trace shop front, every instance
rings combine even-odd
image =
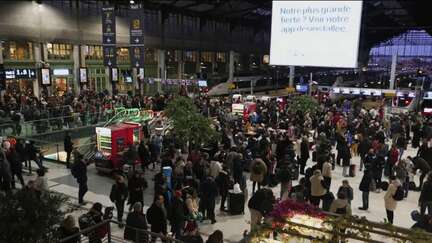
[[[5,69],[6,87],[6,91],[12,93],[25,93],[29,95],[33,95],[34,94],[33,87],[34,82],[37,82],[37,73],[36,69],[32,68],[7,68]]]
[[[52,70],[52,85],[53,89],[52,90],[54,95],[58,96],[62,96],[68,91],[68,87],[72,87],[72,83],[74,82],[74,78],[73,73],[71,68],[67,67],[54,67]]]

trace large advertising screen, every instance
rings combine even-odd
[[[362,5],[362,1],[288,1],[274,0],[272,11],[271,43],[270,52],[270,65],[277,65],[311,66],[330,67],[339,67],[352,68],[357,67],[357,60],[361,21]]]

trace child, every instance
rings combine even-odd
[[[339,195],[341,193],[345,194],[346,197],[345,197],[349,204],[351,204],[351,202],[353,199],[353,190],[351,186],[349,184],[348,180],[343,180],[342,182],[342,186],[339,187],[338,192],[337,194]]]

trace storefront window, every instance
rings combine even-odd
[[[85,47],[85,59],[88,60],[102,60],[103,58],[103,51],[102,46],[93,45],[89,45]]]
[[[146,48],[145,51],[145,56],[144,60],[145,64],[153,64],[157,63],[157,58],[156,51],[157,50],[153,49]]]
[[[198,58],[198,52],[196,51],[185,51],[184,54],[184,61],[189,62],[197,62]]]
[[[48,55],[48,59],[53,60],[67,60],[72,58],[72,45],[68,44],[60,44],[48,43],[47,46]]]
[[[226,61],[227,57],[226,59],[226,53],[224,52],[217,52],[216,55],[216,61],[220,63],[226,63],[227,59]]]
[[[129,50],[128,48],[120,47],[122,48],[117,48],[117,60],[123,62],[128,62],[129,60]]]
[[[211,63],[213,61],[214,53],[212,52],[201,52],[201,62],[206,62]]]
[[[3,56],[5,59],[14,60],[33,60],[33,44],[30,42],[7,41],[3,43]]]

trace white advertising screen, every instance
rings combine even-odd
[[[51,84],[50,73],[50,69],[44,68],[42,68],[41,71],[41,80],[43,85],[49,85]]]
[[[81,68],[79,69],[80,77],[80,82],[83,83],[87,83],[87,69],[85,68]]]
[[[271,43],[270,52],[270,65],[318,66],[325,67],[340,67],[353,68],[357,67],[358,48],[360,32],[362,7],[362,1],[288,1],[274,0],[272,11]]]

